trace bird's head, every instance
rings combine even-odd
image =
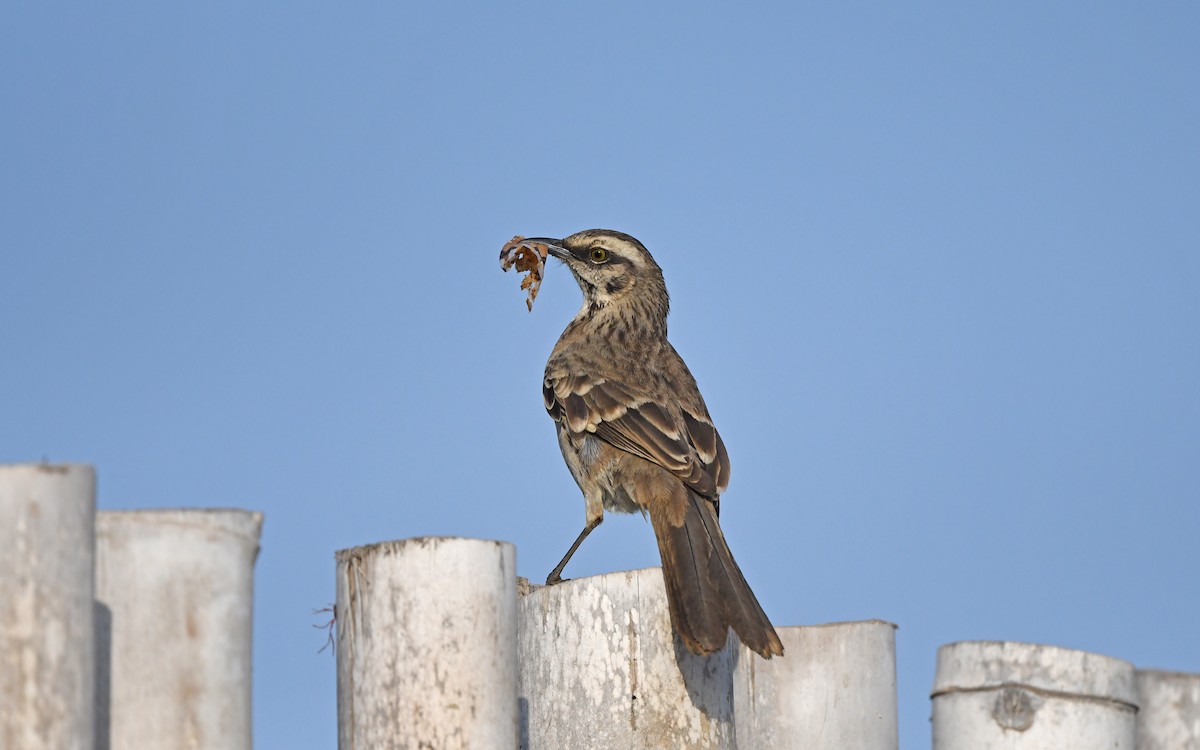
[[[584,295],[580,316],[600,314],[622,310],[640,317],[648,316],[665,327],[669,301],[661,269],[641,242],[629,235],[614,230],[588,229],[562,239],[530,238],[525,242],[545,243],[550,255],[563,261],[573,274]]]

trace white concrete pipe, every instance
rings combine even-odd
[[[259,548],[262,514],[243,510],[182,509],[176,510],[104,511],[98,513],[96,571],[98,676],[97,685],[97,750],[202,748],[251,750],[253,568]]]
[[[1137,750],[1200,750],[1200,674],[1144,669],[1136,671],[1136,678],[1140,711],[1137,718]]]
[[[95,498],[95,471],[88,465],[0,465],[0,747],[4,750],[92,750],[94,741],[95,658],[93,624],[93,577]]]
[[[733,645],[705,658],[690,654],[673,636],[660,568],[649,568],[567,581],[552,587],[538,587],[521,597],[519,604],[520,682],[522,745],[526,750],[585,750],[589,748],[690,748],[734,748],[731,684]]]
[[[1045,645],[1004,642],[962,642],[943,646],[938,651],[933,700],[933,750],[1134,750],[1137,699],[1133,665],[1111,657]]]
[[[895,624],[877,620],[802,627],[777,628],[785,648],[785,656],[767,661],[740,645],[733,673],[733,699],[737,750],[773,750],[779,748],[803,748],[807,750],[897,750],[898,741],[895,645]]]
[[[339,746],[340,750],[389,750],[395,748],[435,748],[442,750],[477,748],[508,750],[517,746],[516,613],[515,549],[510,543],[456,538],[418,538],[342,550],[337,553],[336,607]]]

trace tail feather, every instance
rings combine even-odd
[[[700,654],[714,653],[724,647],[730,626],[747,647],[766,658],[784,653],[782,643],[734,560],[722,533],[712,503],[688,489],[683,489],[687,496],[680,514],[679,509],[651,508],[650,516],[659,546],[672,624],[690,651]]]

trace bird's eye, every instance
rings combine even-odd
[[[608,251],[602,247],[595,247],[590,252],[590,259],[596,263],[604,263],[608,258]]]

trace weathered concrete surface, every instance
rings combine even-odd
[[[239,510],[180,509],[176,510],[105,511],[98,513],[96,569],[98,679],[97,686],[97,750],[204,748],[216,750],[250,750],[252,739],[251,710],[253,575],[263,518],[261,513]]]
[[[94,740],[94,714],[93,568],[94,556],[95,472],[91,466],[35,464],[0,466],[0,750],[91,750]]]
[[[772,750],[776,748],[804,748],[808,750],[897,750],[898,741],[895,642],[895,627],[892,623],[876,620],[801,627],[777,627],[785,648],[785,657],[765,660],[740,645],[734,669],[734,711],[737,750]]]
[[[1137,719],[1137,750],[1200,750],[1200,674],[1146,669],[1136,671],[1136,678],[1140,708]]]
[[[1137,697],[1132,664],[1110,657],[1052,646],[1005,642],[961,642],[939,648],[933,698],[933,750],[1060,750],[1134,750]]]
[[[733,748],[734,737],[731,675],[736,637],[721,651],[705,658],[688,653],[673,636],[660,568],[652,568],[571,580],[548,588],[538,586],[519,601],[519,661],[523,748],[530,750],[560,750],[564,748],[691,749]]]
[[[516,610],[515,548],[509,543],[455,538],[418,538],[342,550],[337,553],[337,648],[339,747],[343,750],[390,750],[394,748],[435,748],[439,750],[508,749],[517,745]]]

